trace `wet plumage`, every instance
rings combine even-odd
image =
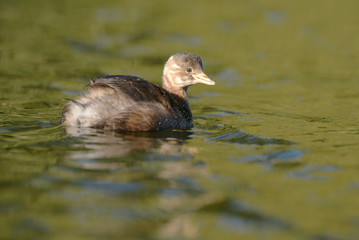
[[[171,56],[165,65],[162,78],[162,87],[151,83],[139,77],[120,75],[111,75],[98,78],[91,81],[88,87],[88,92],[75,100],[70,100],[68,104],[64,106],[61,122],[67,126],[80,127],[89,127],[116,130],[125,131],[150,131],[170,128],[181,129],[191,128],[193,124],[193,117],[188,103],[187,90],[188,86],[198,83],[203,83],[209,85],[214,85],[214,83],[203,71],[202,61],[197,55],[186,53],[181,53]]]

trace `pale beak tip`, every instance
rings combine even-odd
[[[204,79],[200,81],[197,82],[200,83],[207,85],[212,85],[210,86],[215,85],[215,82],[212,80],[208,78],[209,79],[205,79],[204,81]]]
[[[203,84],[210,85],[212,85],[210,86],[215,85],[215,82],[213,81],[209,82],[209,81]]]
[[[204,74],[199,74],[193,75],[193,76],[197,82],[198,83],[200,83],[208,85],[215,85],[215,82],[211,79],[205,74],[203,73]]]

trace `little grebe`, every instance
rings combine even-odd
[[[61,122],[67,126],[80,127],[89,127],[125,131],[145,131],[160,130],[169,128],[180,129],[192,128],[193,124],[193,117],[188,103],[187,90],[188,86],[199,83],[210,85],[216,84],[203,71],[203,65],[200,57],[196,55],[188,53],[177,53],[169,58],[164,67],[162,79],[162,87],[151,83],[139,77],[122,75],[110,75],[98,78],[91,81],[88,86],[88,92],[76,100],[72,100],[64,106]]]

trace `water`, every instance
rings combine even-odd
[[[359,45],[357,1],[254,1],[210,1],[38,1],[1,1],[0,6],[0,191],[0,239],[359,239],[359,180],[358,176],[359,130],[358,126],[359,92]],[[203,58],[206,73],[217,82],[215,86],[192,86],[189,91],[191,108],[195,117],[194,129],[183,131],[169,130],[156,133],[119,133],[88,129],[63,129],[57,125],[66,98],[75,98],[84,91],[90,79],[106,74],[132,74],[159,83],[164,62],[171,54],[184,51],[196,53]]]

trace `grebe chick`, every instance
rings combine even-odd
[[[88,92],[81,96],[75,100],[71,100],[64,106],[61,123],[67,126],[78,127],[88,127],[124,131],[153,131],[171,128],[176,129],[187,129],[193,127],[193,119],[188,100],[187,93],[187,89],[190,85],[201,83],[208,85],[213,85],[216,83],[208,77],[203,71],[203,67],[201,58],[195,54],[185,53],[178,53],[171,56],[166,63],[164,67],[162,79],[162,87],[151,83],[139,77],[122,75],[111,75],[97,78],[91,81],[88,86]]]

